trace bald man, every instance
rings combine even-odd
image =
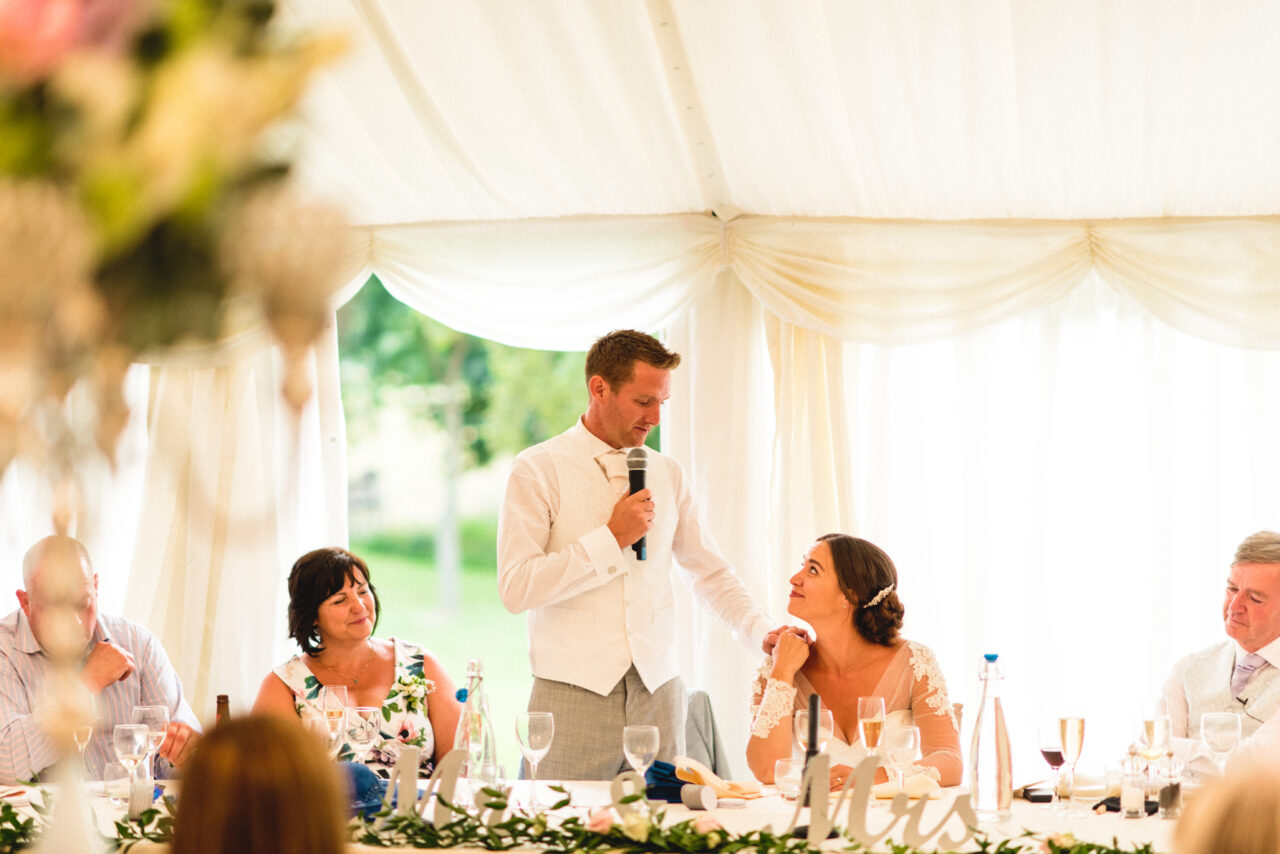
[[[54,666],[45,650],[53,635],[54,563],[71,570],[73,618],[74,643],[84,643],[80,678],[93,697],[97,721],[85,754],[88,775],[97,780],[107,762],[117,761],[111,741],[115,724],[131,722],[134,705],[161,705],[169,709],[171,721],[159,751],[157,777],[170,776],[172,767],[181,766],[199,737],[199,723],[183,696],[179,680],[158,640],[146,629],[122,618],[98,614],[98,580],[84,546],[72,538],[54,535],[40,540],[28,551],[23,564],[23,589],[16,592],[20,608],[0,620],[0,782],[9,784],[39,778],[60,756],[57,746],[44,729],[40,706]]]

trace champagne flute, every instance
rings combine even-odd
[[[890,762],[890,769],[893,773],[899,789],[905,790],[905,768],[919,756],[920,744],[920,730],[914,726],[895,726],[883,730],[880,742]]]
[[[817,729],[818,737],[816,752],[820,753],[825,751],[834,732],[834,721],[832,711],[827,708],[819,708]],[[795,713],[794,725],[796,738],[801,748],[807,755],[809,748],[809,711],[804,708]]]
[[[318,696],[318,704],[328,732],[331,749],[335,754],[340,749],[342,730],[346,721],[346,709],[348,701],[348,695],[346,686],[337,685],[333,686],[321,686]]]
[[[147,753],[143,765],[150,775],[153,764],[153,759],[164,740],[169,722],[169,708],[161,705],[142,705],[132,707],[132,723],[141,724],[147,727]]]
[[[95,724],[91,723],[87,725],[81,725],[73,727],[72,732],[73,740],[77,748],[82,768],[85,768],[85,754],[89,741],[91,740]],[[94,717],[94,710],[91,705],[90,712],[90,716]]]
[[[858,724],[863,745],[869,753],[874,753],[879,746],[884,725],[885,715],[885,703],[882,697],[858,697]]]
[[[623,731],[623,748],[625,757],[629,765],[642,777],[655,759],[659,744],[659,731],[656,726],[648,725],[626,725]]]
[[[1039,727],[1039,749],[1042,756],[1049,765],[1052,772],[1052,785],[1050,802],[1045,808],[1051,811],[1061,811],[1063,807],[1058,795],[1060,784],[1060,769],[1064,762],[1060,722],[1056,718],[1041,723]]]
[[[353,750],[353,762],[362,763],[366,761],[378,734],[381,711],[378,707],[357,707],[346,708],[346,740]]]
[[[1075,767],[1079,760],[1082,750],[1085,725],[1084,717],[1073,712],[1059,716],[1058,721],[1062,753],[1067,772],[1065,788],[1067,792],[1068,804],[1070,804],[1075,794]],[[1072,806],[1065,814],[1070,817],[1081,817],[1085,815]]]
[[[1224,773],[1226,761],[1241,739],[1241,722],[1239,714],[1232,712],[1212,712],[1202,715],[1200,722],[1200,736],[1204,745],[1209,751],[1218,766],[1220,774]]]
[[[143,724],[117,724],[113,731],[113,746],[120,763],[128,770],[131,790],[138,778],[139,765],[148,754],[148,727]]]
[[[1156,762],[1162,758],[1168,750],[1171,738],[1171,718],[1161,710],[1156,713],[1147,715],[1140,719],[1135,742],[1139,754],[1146,761],[1147,791],[1158,791]]]
[[[551,712],[519,712],[516,718],[515,728],[517,741],[522,754],[530,767],[530,806],[535,809],[539,806],[536,785],[538,764],[549,750],[554,736],[554,720]]]

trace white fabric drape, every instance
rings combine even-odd
[[[578,348],[612,327],[668,328],[687,359],[665,431],[676,455],[695,472],[717,532],[755,591],[779,591],[787,570],[758,563],[761,553],[789,568],[818,525],[855,525],[877,502],[854,481],[852,447],[866,435],[839,397],[870,382],[848,364],[853,340],[906,345],[967,333],[1056,304],[1076,291],[1091,271],[1172,327],[1215,342],[1253,348],[1278,347],[1276,222],[1233,218],[1275,214],[1279,189],[1280,8],[1267,0],[1223,4],[1197,0],[1084,0],[1075,3],[905,0],[891,4],[810,1],[780,5],[737,0],[545,0],[541,2],[402,3],[391,0],[288,0],[282,5],[296,24],[338,27],[352,38],[352,51],[312,93],[299,175],[311,188],[346,202],[368,240],[366,264],[398,298],[463,330],[527,347]],[[256,444],[264,427],[220,408],[242,366],[159,386],[158,413],[186,412],[156,425],[220,444],[193,472],[239,471],[230,454],[248,432],[261,484],[275,486],[276,449]],[[193,648],[177,620],[186,591],[140,559],[163,593],[131,606],[172,647]],[[175,573],[210,563],[221,534],[186,532],[149,547]],[[166,520],[175,495],[191,506],[213,486],[168,487],[156,468],[147,507]],[[279,574],[289,535],[266,535],[261,546]],[[318,405],[336,413],[336,386],[322,363]],[[219,654],[182,654],[185,680]],[[751,212],[725,226],[694,211]],[[256,677],[272,663],[261,648],[245,669]],[[722,721],[732,725],[738,704],[718,699]],[[772,465],[762,464],[762,429],[772,441]],[[329,468],[324,487],[339,490],[344,474]],[[329,519],[328,542],[346,533],[339,519]]]
[[[167,367],[154,369],[146,490],[124,614],[157,632],[179,674],[192,706],[202,719],[212,717],[214,694],[229,693],[236,709],[247,709],[270,666],[292,648],[286,639],[284,582],[292,562],[308,549],[346,542],[346,437],[337,382],[336,331],[331,327],[313,354],[311,373],[316,392],[298,416],[280,396],[283,368],[275,350],[265,349],[232,365],[214,368]]]
[[[689,359],[676,376],[676,397],[666,416],[668,447],[696,475],[704,507],[748,585],[781,620],[786,577],[813,536],[831,530],[860,531],[862,504],[877,500],[855,489],[854,442],[843,400],[857,383],[846,374],[846,341],[912,342],[953,336],[1056,303],[1094,272],[1111,288],[1124,291],[1178,327],[1237,345],[1280,347],[1273,269],[1280,254],[1280,224],[1268,219],[1154,223],[893,223],[786,220],[744,217],[722,226],[713,217],[684,216],[635,221],[636,244],[622,253],[633,223],[622,217],[568,225],[560,232],[544,221],[398,226],[386,238],[374,228],[370,264],[394,294],[420,311],[457,320],[463,330],[502,341],[552,348],[578,348],[615,326],[669,327]],[[745,727],[731,712],[739,707],[744,673],[707,664],[739,656],[691,609],[688,647],[711,657],[690,654],[685,672],[690,684],[711,690],[728,737],[741,744]],[[592,282],[591,256],[601,277],[616,285],[592,294],[592,312],[581,313],[555,298],[555,281]],[[492,310],[463,316],[449,282],[461,282],[464,300],[481,293]],[[772,425],[772,464],[766,467],[763,440],[754,425]],[[761,394],[764,367],[774,378],[770,393]],[[1180,256],[1164,262],[1173,245]]]
[[[1280,451],[1273,438],[1280,425],[1280,351],[1253,352],[1196,339],[1163,324],[1131,299],[1090,278],[1066,298],[960,338],[904,347],[846,342],[845,409],[852,424],[847,465],[858,501],[851,527],[890,552],[900,569],[907,634],[934,647],[957,699],[975,702],[981,654],[999,652],[1006,670],[1005,709],[1011,723],[1017,778],[1032,781],[1046,769],[1036,751],[1036,722],[1073,706],[1090,716],[1083,762],[1092,771],[1118,759],[1134,737],[1133,720],[1151,707],[1176,657],[1222,638],[1221,605],[1228,564],[1239,541],[1258,529],[1276,530],[1280,504]]]

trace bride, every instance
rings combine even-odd
[[[792,719],[794,711],[807,708],[809,695],[816,693],[833,714],[835,730],[827,751],[832,756],[831,786],[838,789],[866,751],[861,743],[854,743],[849,735],[858,733],[858,697],[884,697],[887,727],[913,724],[919,728],[922,757],[906,774],[924,774],[943,786],[959,785],[962,774],[958,722],[933,652],[925,646],[898,637],[904,609],[896,593],[897,571],[888,555],[872,543],[843,534],[827,534],[807,551],[802,569],[792,577],[788,612],[810,624],[817,635],[814,642],[796,631],[782,632],[771,656],[759,670],[753,694],[751,736],[747,749],[748,764],[759,781],[772,782],[774,761],[792,756]],[[879,770],[877,780],[885,779],[884,769]]]

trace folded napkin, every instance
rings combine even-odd
[[[759,783],[755,781],[725,781],[697,760],[684,756],[676,756],[675,761],[675,774],[681,780],[694,784],[710,786],[718,798],[736,798],[749,799],[761,797],[762,793]]]
[[[382,808],[388,781],[380,778],[365,764],[346,761],[338,763],[341,772],[347,783],[349,809],[352,815],[359,814],[366,818],[370,818]]]
[[[1120,786],[1118,777],[1112,781],[1108,781],[1106,773],[1097,773],[1077,772],[1074,778],[1074,797],[1081,799],[1092,798],[1097,802],[1111,795],[1119,795]]]
[[[885,799],[894,797],[900,792],[905,791],[909,798],[919,798],[927,795],[933,797],[941,794],[941,788],[939,784],[926,774],[917,773],[907,776],[903,784],[899,784],[895,779],[873,786],[872,793],[875,798]]]
[[[677,776],[675,766],[670,763],[659,760],[655,760],[645,773],[646,789],[646,797],[650,800],[659,800],[671,803],[681,803],[681,790],[685,783]]]

